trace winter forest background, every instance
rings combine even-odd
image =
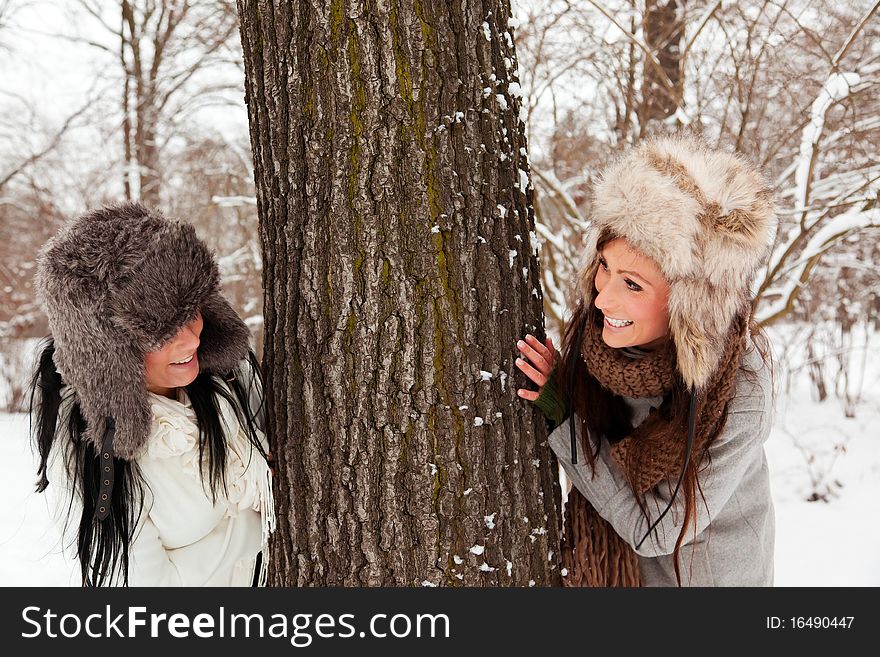
[[[510,27],[520,66],[498,98],[499,105],[519,97],[528,139],[547,331],[557,338],[566,312],[566,295],[590,211],[589,187],[597,171],[623,148],[653,134],[689,125],[712,142],[738,150],[764,166],[776,190],[781,222],[771,261],[756,283],[756,316],[772,337],[777,387],[776,425],[767,445],[777,520],[776,585],[879,585],[880,573],[880,463],[880,239],[880,12],[876,0],[668,0],[514,0]],[[24,393],[37,341],[48,329],[33,297],[34,253],[65,219],[101,203],[129,198],[160,206],[168,216],[191,221],[219,256],[225,292],[252,330],[258,355],[262,353],[261,255],[236,3],[227,1],[99,0],[0,0],[0,485],[5,501],[0,510],[0,584],[63,584],[66,565],[54,553],[43,500],[33,494],[34,468],[28,441]]]

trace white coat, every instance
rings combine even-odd
[[[254,581],[256,556],[265,548],[269,533],[274,527],[270,472],[264,459],[250,443],[228,402],[218,396],[222,424],[227,430],[227,491],[219,490],[212,502],[209,485],[203,483],[199,471],[198,429],[193,411],[184,389],[179,389],[176,400],[148,393],[153,419],[145,450],[135,461],[146,486],[140,517],[129,551],[129,585],[134,586],[251,586]],[[70,480],[54,446],[49,468],[51,502],[66,552],[76,559],[76,534],[82,511],[80,494],[71,496]],[[62,391],[61,421],[73,398],[73,391],[65,387]],[[261,429],[259,435],[265,450],[269,449]],[[249,366],[243,364],[240,372],[250,372]],[[258,418],[258,426],[263,429],[262,418]]]

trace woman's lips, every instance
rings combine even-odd
[[[191,356],[189,361],[184,363],[180,363],[174,362],[170,364],[172,367],[181,368],[188,368],[192,366],[197,363],[197,359],[195,353]]]

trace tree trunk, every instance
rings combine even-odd
[[[642,86],[642,103],[639,114],[640,130],[640,139],[654,131],[657,121],[663,121],[674,115],[682,102],[684,80],[681,48],[685,31],[684,10],[685,0],[646,0],[643,28],[646,44],[655,54],[660,66],[659,68],[646,58]]]
[[[541,414],[514,394],[526,382],[514,367],[516,340],[528,331],[542,332],[542,304],[529,180],[508,0],[469,2],[314,0],[292,3],[238,0],[264,265],[266,390],[270,433],[275,437],[278,529],[270,549],[270,583],[279,585],[557,585],[560,487]]]
[[[145,65],[146,54],[141,47],[143,41],[152,42],[153,49],[152,56],[154,67],[157,71],[162,57],[162,47],[168,35],[156,36],[151,40],[148,31],[150,17],[140,15],[134,3],[122,0],[120,4],[122,20],[120,58],[125,78],[124,86],[123,119],[125,170],[125,192],[128,199],[140,201],[152,207],[160,205],[161,181],[159,174],[159,154],[156,141],[159,118],[156,106],[155,79],[150,79],[148,73],[151,67]],[[152,15],[156,7],[145,8],[140,7],[140,11]],[[161,23],[155,30],[162,28]]]

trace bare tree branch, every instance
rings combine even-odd
[[[76,119],[92,106],[91,100],[65,119],[62,125],[55,133],[45,147],[27,157],[0,179],[0,194],[10,181],[29,167],[44,157],[58,146],[64,136],[73,125]]]
[[[864,28],[870,19],[880,8],[880,0],[878,0],[865,14],[862,18],[856,25],[844,43],[831,60],[832,69],[837,69],[841,61],[846,54],[855,42],[857,36]]]

